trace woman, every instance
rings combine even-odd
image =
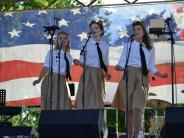
[[[155,59],[155,50],[146,31],[145,27],[142,22],[138,21],[135,21],[132,26],[133,28],[133,39],[130,40],[128,44],[124,48],[118,64],[114,68],[119,71],[124,71],[124,77],[120,80],[118,88],[124,91],[123,94],[123,99],[124,103],[122,104],[126,105],[126,92],[128,92],[128,109],[129,118],[128,122],[129,130],[129,138],[134,138],[132,137],[138,138],[138,134],[141,128],[142,119],[140,114],[144,113],[148,91],[148,82],[149,84],[148,75],[148,71],[157,76],[162,78],[166,78],[169,76],[165,73],[161,73],[156,69],[154,65]],[[127,81],[128,83],[126,88],[126,80],[129,80]],[[128,91],[127,90],[128,87]]]
[[[66,86],[66,82],[68,78],[71,79],[70,73],[69,71],[72,65],[72,58],[69,52],[70,48],[69,35],[65,32],[61,32],[57,34],[57,39],[55,47],[53,51],[49,50],[45,59],[45,62],[37,80],[33,81],[34,86],[39,83],[43,79],[41,86],[41,109],[44,110],[58,110],[71,109],[71,100],[68,94],[68,91]],[[52,72],[51,69],[51,63],[52,65]]]
[[[94,109],[103,108],[104,106],[104,102],[103,100],[105,91],[104,84],[104,76],[108,81],[111,77],[111,76],[108,72],[109,58],[108,60],[109,52],[109,47],[106,42],[105,43],[102,39],[103,33],[104,35],[104,30],[102,21],[91,21],[90,25],[89,25],[91,32],[91,36],[85,48],[84,46],[81,52],[80,60],[76,59],[73,61],[75,65],[79,65],[83,66],[84,64],[84,55],[86,52],[85,71],[85,78],[84,75],[84,71],[80,79],[78,90],[76,98],[77,108],[80,109]],[[85,81],[83,82],[84,77]]]

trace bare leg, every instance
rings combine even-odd
[[[128,138],[133,138],[133,118],[132,113],[133,115],[133,110],[131,110],[133,109],[129,110],[129,114],[128,123],[128,128],[129,126],[128,130],[129,134],[128,133]]]
[[[142,119],[141,115],[142,113],[138,108],[134,108],[133,111],[132,115],[133,117],[132,116],[133,120],[132,118],[133,122],[134,130],[134,134],[135,138],[138,138],[138,134],[141,128]]]

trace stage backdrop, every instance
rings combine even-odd
[[[0,13],[0,89],[6,89],[7,93],[7,101],[8,105],[40,105],[40,84],[35,87],[31,84],[38,76],[43,64],[46,54],[49,49],[48,40],[49,36],[44,31],[43,26],[54,25],[54,16],[59,18],[58,24],[61,30],[69,32],[71,41],[71,53],[74,58],[79,58],[80,50],[87,37],[87,33],[89,29],[88,25],[91,20],[103,20],[105,28],[105,38],[110,46],[110,52],[109,54],[110,64],[109,68],[112,75],[112,79],[106,82],[106,94],[105,101],[111,103],[119,81],[122,76],[122,73],[114,70],[113,68],[118,62],[122,49],[128,38],[132,34],[131,25],[132,21],[137,20],[144,20],[148,30],[149,29],[150,19],[161,18],[167,19],[169,16],[172,20],[172,30],[176,32],[174,35],[175,43],[174,48],[176,67],[176,74],[175,101],[182,104],[184,101],[184,93],[181,93],[181,90],[184,90],[184,3],[171,3],[167,4],[163,3],[158,4],[136,5],[118,5],[86,8],[64,9],[42,10],[7,12]],[[162,79],[155,77],[155,81],[151,80],[150,92],[154,93],[158,96],[149,96],[149,99],[162,99],[171,102],[171,54],[171,43],[166,39],[170,36],[165,35],[165,40],[159,41],[154,41],[154,45],[156,50],[156,67],[162,72],[166,72],[170,75],[168,79]],[[81,72],[82,74],[82,69],[73,65],[72,68],[72,77],[76,87],[76,92]],[[53,39],[57,39],[55,35]],[[76,97],[72,97],[73,100]]]

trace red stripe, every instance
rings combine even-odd
[[[0,62],[0,70],[1,68],[0,75],[0,82],[2,82],[16,79],[21,78],[25,78],[38,76],[39,73],[42,66],[42,63],[35,63],[23,61],[16,60],[12,61]]]
[[[36,97],[38,98],[33,98],[21,100],[11,101],[6,102],[6,106],[40,106],[41,102],[41,101],[40,97]],[[72,106],[75,107],[76,105],[76,104],[75,100],[72,100]],[[108,102],[105,102],[105,105],[109,105],[112,103]]]
[[[18,60],[14,61],[0,62],[0,70],[1,68],[0,75],[0,82],[3,82],[16,79],[23,78],[34,77],[38,77],[40,71],[42,67],[43,63],[34,63],[22,61],[16,61]],[[163,79],[156,77],[156,81],[151,81],[151,85],[154,86],[171,84],[171,69],[170,64],[162,64],[156,66],[160,72],[166,72],[170,75],[169,76],[167,79]],[[184,62],[179,62],[181,63],[176,63],[176,73],[177,77],[176,81],[178,85],[179,84],[184,83]],[[111,80],[108,82],[119,82],[123,74],[121,73],[123,72],[116,71],[113,66],[109,66],[109,71],[112,76]],[[71,70],[72,77],[72,81],[74,82],[78,82],[82,73],[82,68],[78,66],[73,66]]]
[[[182,29],[181,31],[180,29],[180,34],[179,35],[181,40],[184,40],[184,29]]]
[[[24,106],[22,105],[31,106],[36,106],[40,105],[40,98],[38,97],[36,98],[25,99],[21,100],[11,101],[6,102],[6,106]]]

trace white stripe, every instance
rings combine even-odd
[[[2,61],[21,60],[30,62],[43,63],[47,52],[49,49],[49,45],[39,44],[32,44],[28,45],[25,45],[13,47],[5,48],[0,48],[0,59],[1,63]],[[156,64],[169,63],[171,62],[171,47],[169,42],[156,42],[155,44],[154,42],[156,57],[156,61],[155,59]],[[115,65],[117,64],[121,54],[122,48],[124,46],[119,46],[115,47],[110,47],[109,57],[110,63],[110,65]],[[175,52],[175,56],[176,62],[183,62],[184,60],[184,41],[180,41],[179,43],[178,40],[174,46]],[[71,55],[75,58],[79,59],[80,50],[71,50]]]
[[[2,48],[0,49],[1,55],[0,61],[4,61],[19,60],[31,62],[43,62],[45,58],[47,52],[49,48],[49,45],[35,44],[32,44],[28,45],[23,45],[14,47]]]
[[[38,79],[33,77],[34,78],[29,78],[19,79],[8,81],[1,83],[0,84],[0,88],[2,89],[6,89],[7,93],[7,101],[11,101],[25,99],[40,97],[40,84],[35,86],[32,85],[33,80]],[[149,96],[148,99],[160,99],[165,100],[170,102],[172,101],[171,96],[171,85],[164,85],[160,86],[155,86],[150,88],[150,92],[157,94],[157,96]],[[105,102],[112,102],[114,95],[118,85],[118,83],[108,82],[106,82],[106,93]],[[184,94],[180,92],[182,91],[180,90],[184,90],[184,84],[177,84],[177,99],[178,103],[184,103]],[[76,94],[78,87],[78,82],[75,82],[75,94]],[[75,95],[74,97],[70,97],[74,100],[75,99]]]
[[[167,101],[171,103],[172,103],[172,86],[170,85],[163,85],[161,86],[155,86],[150,88],[150,92],[151,92],[156,94],[156,96],[149,96],[148,99],[159,99]],[[178,103],[184,103],[184,93],[181,93],[182,90],[184,90],[184,84],[178,84],[176,85],[177,89],[177,93],[174,93],[174,100],[176,104],[176,100],[177,102]]]
[[[21,78],[23,79],[18,79],[4,82],[0,83],[0,88],[2,89],[6,89],[7,97],[6,96],[6,101],[18,100],[31,98],[40,97],[40,85],[34,86],[32,84],[33,80],[37,79],[35,78]]]

